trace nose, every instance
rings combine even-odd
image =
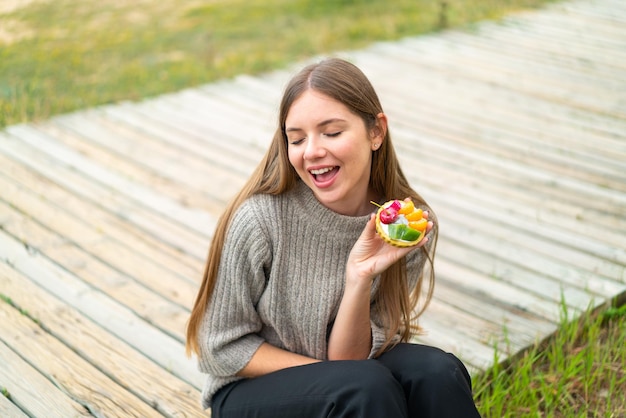
[[[309,161],[321,158],[321,157],[325,156],[326,151],[321,142],[320,138],[316,136],[310,136],[306,143],[305,152],[304,150],[303,158]]]

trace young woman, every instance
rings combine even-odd
[[[409,185],[399,165],[388,131],[387,119],[371,84],[359,69],[345,60],[329,59],[305,68],[289,82],[281,102],[278,127],[264,159],[220,219],[211,245],[203,281],[188,324],[187,350],[198,355],[200,370],[208,375],[203,395],[203,407],[212,409],[212,417],[361,417],[477,417],[468,374],[463,364],[455,357],[436,348],[407,343],[417,329],[415,319],[429,303],[434,283],[432,264],[437,236],[436,219],[427,204]],[[429,221],[426,237],[416,247],[400,248],[385,243],[376,233],[373,201],[378,203],[407,197],[423,208]],[[428,292],[422,292],[423,270],[429,261]]]

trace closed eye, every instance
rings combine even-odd
[[[300,139],[291,140],[289,141],[290,145],[297,145],[301,144],[304,140],[304,138],[300,138]]]
[[[323,134],[328,137],[335,137],[339,136],[342,132],[343,131],[339,131],[337,132],[327,133]]]

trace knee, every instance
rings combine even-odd
[[[365,361],[360,365],[359,372],[355,374],[354,379],[358,384],[361,391],[375,395],[379,395],[383,392],[388,391],[396,391],[400,387],[390,370],[379,363],[375,361]]]
[[[382,355],[379,360],[391,369],[394,376],[401,384],[406,394],[409,413],[427,416],[477,416],[473,413],[458,412],[464,410],[475,412],[471,389],[471,380],[463,363],[456,357],[437,348],[428,346],[407,344],[397,346],[389,352]]]
[[[366,392],[376,393],[380,392],[381,388],[385,388],[392,387],[396,382],[391,372],[387,368],[375,361],[365,360],[367,361],[352,361],[344,363],[341,368],[337,368],[337,383],[343,387],[350,387],[357,388],[361,393]]]
[[[402,393],[402,387],[394,377],[390,370],[377,362],[372,360],[367,360],[363,361],[354,361],[340,362],[329,377],[330,385],[329,389],[338,396],[344,398],[348,398],[355,397],[359,399],[367,399],[371,402],[382,399],[395,399],[398,395]]]
[[[471,385],[470,377],[464,365],[457,357],[438,348],[430,346],[413,344],[401,344],[392,349],[390,352],[383,354],[380,359],[385,365],[391,369],[393,373],[403,384],[416,385],[427,385],[432,388],[435,385],[444,385],[452,380],[467,386]]]
[[[471,390],[471,379],[467,370],[463,363],[457,357],[452,354],[448,353],[436,348],[432,348],[427,355],[423,362],[421,362],[423,384],[433,387],[446,387],[452,382],[467,385]]]
[[[341,370],[341,375],[338,380],[334,382],[335,388],[332,398],[332,413],[327,416],[348,417],[356,416],[365,418],[386,416],[405,417],[407,405],[402,387],[387,368],[373,360],[365,360],[343,365],[337,370]]]

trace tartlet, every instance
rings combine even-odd
[[[401,200],[397,199],[391,200],[379,206],[376,216],[376,230],[383,240],[392,245],[399,247],[410,247],[418,244],[424,238],[428,221],[423,215],[422,208],[415,208],[413,201],[409,198]]]

